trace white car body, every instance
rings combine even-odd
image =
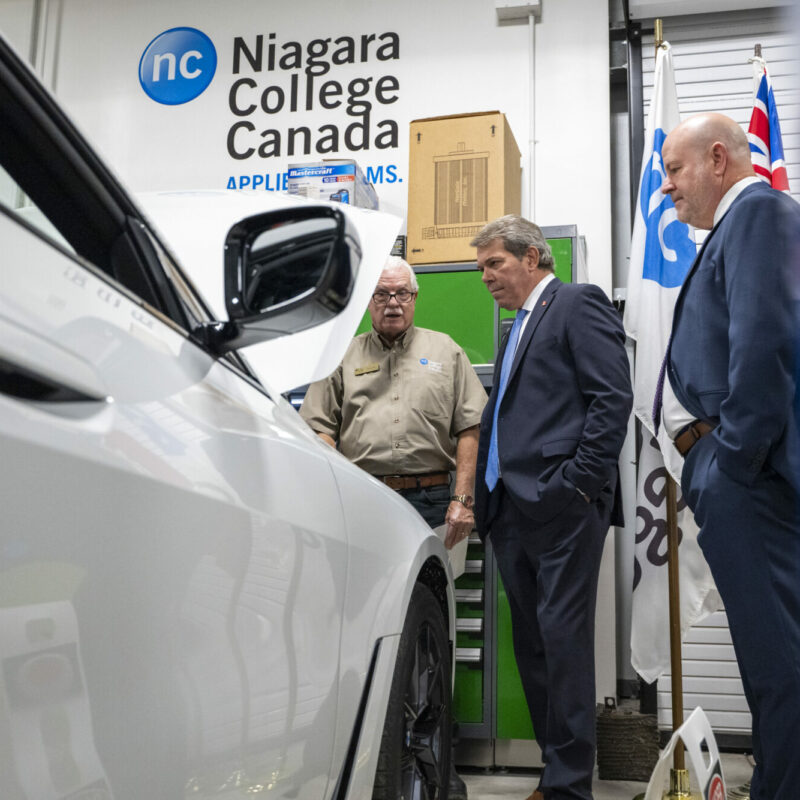
[[[248,375],[244,362],[212,352],[168,313],[140,300],[134,292],[6,204],[0,204],[0,508],[0,797],[45,800],[68,798],[211,798],[263,793],[272,798],[370,798],[398,646],[412,591],[421,580],[437,586],[451,642],[454,638],[454,597],[445,549],[408,503],[320,442],[279,392],[320,377],[335,367],[359,321],[397,229],[396,218],[339,206],[358,232],[364,254],[346,309],[316,328],[255,345],[246,352],[261,382]],[[290,206],[293,200],[265,194],[146,199],[168,243],[207,292],[216,319],[225,319],[221,258],[225,233],[238,218]],[[88,186],[90,171],[112,196],[107,203],[142,231],[150,226],[106,172],[81,149],[65,145],[64,152],[85,159]],[[30,97],[48,120],[42,129],[68,128],[39,86]],[[2,40],[4,92],[23,72]],[[61,400],[37,392],[52,385],[62,391]],[[160,254],[157,235],[145,236]]]

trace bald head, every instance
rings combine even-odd
[[[746,135],[740,126],[730,118],[720,113],[706,113],[692,116],[675,128],[668,138],[675,136],[701,152],[709,150],[716,143],[720,143],[726,148],[729,167],[735,169],[752,173],[749,145]]]
[[[710,229],[713,225],[714,212],[728,189],[744,177],[754,175],[747,138],[740,126],[727,116],[715,113],[695,115],[679,125],[667,136],[662,149],[662,158],[666,176],[660,190],[670,195],[680,220],[699,228]]]

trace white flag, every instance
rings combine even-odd
[[[696,247],[691,229],[679,221],[671,199],[659,191],[665,175],[660,153],[666,136],[680,121],[670,46],[666,43],[657,51],[653,94],[647,123],[631,250],[624,324],[627,334],[636,341],[634,392],[634,412],[649,433],[654,434],[652,412],[657,383],[671,329],[674,306],[683,281],[696,255]],[[645,432],[638,468],[637,495],[637,526],[631,638],[632,666],[649,683],[669,667],[669,613],[665,529],[664,464],[679,485],[682,459],[661,425],[657,442]],[[681,534],[679,557],[682,637],[692,624],[717,609],[720,600],[696,540],[698,529],[688,509],[679,515]],[[679,509],[684,505],[678,488]]]
[[[635,549],[634,582],[631,629],[631,663],[639,675],[650,684],[670,667],[666,507],[666,467],[655,439],[645,432],[638,462],[637,495],[637,527]],[[681,634],[682,639],[692,624],[720,608],[720,600],[696,537],[698,530],[691,512],[677,489]]]

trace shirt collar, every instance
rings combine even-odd
[[[525,301],[522,308],[529,312],[532,311],[538,300],[542,294],[545,288],[551,281],[555,279],[555,275],[553,272],[549,272],[539,282],[534,288]]]
[[[390,350],[396,345],[400,350],[404,350],[410,345],[413,340],[415,331],[415,327],[413,323],[392,343],[387,343],[373,327],[370,332],[374,342],[384,350]]]
[[[754,183],[758,183],[761,179],[756,176],[748,176],[738,181],[731,186],[722,198],[715,211],[713,221],[715,227],[742,191],[748,186]]]

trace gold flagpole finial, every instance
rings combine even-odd
[[[654,45],[657,51],[662,45],[663,43],[663,24],[661,18],[655,19],[654,41]]]

